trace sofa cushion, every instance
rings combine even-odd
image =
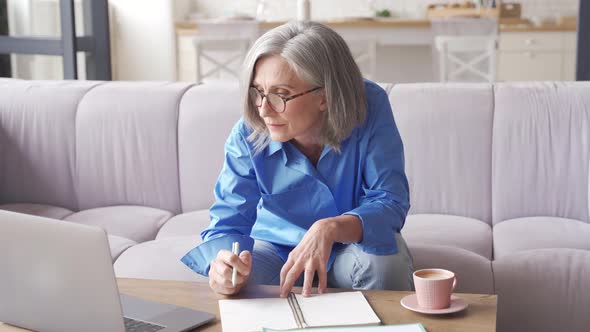
[[[172,213],[162,210],[148,207],[136,206],[111,206],[86,210],[75,213],[65,218],[64,220],[102,227],[108,234],[120,236],[138,242],[142,242],[154,239],[159,229],[166,221],[172,217]]]
[[[155,240],[166,238],[180,236],[194,236],[199,237],[202,230],[209,226],[210,220],[209,210],[196,210],[198,211],[189,212],[174,216],[163,225],[158,232]]]
[[[411,201],[410,214],[429,214],[433,213],[464,216],[477,219],[491,224],[491,161],[493,110],[493,90],[491,84],[404,84],[394,86],[389,96],[396,123],[404,144],[405,165],[410,187]]]
[[[493,274],[490,260],[468,250],[451,246],[423,244],[419,243],[410,244],[408,241],[408,247],[412,256],[415,269],[432,268],[442,268],[450,270],[456,273],[458,281],[456,292],[469,293],[492,294],[494,291]]]
[[[108,235],[108,240],[112,259],[113,263],[125,250],[137,244],[137,242],[121,237],[113,235]]]
[[[199,236],[186,236],[184,237],[175,237],[146,242],[134,246],[126,250],[115,262],[114,267],[116,276],[122,278],[134,278],[164,280],[199,281],[205,281],[208,279],[200,275],[191,270],[179,260],[186,254],[186,253],[202,242]]]
[[[552,248],[566,248],[590,250],[590,224],[576,220],[553,217],[529,217],[507,220],[495,225],[493,229],[494,255],[495,259],[522,251],[537,249]]]
[[[402,230],[402,234],[409,245],[416,244],[427,244],[449,246],[460,248],[467,250],[482,256],[490,260],[492,257],[492,231],[490,225],[482,221],[466,217],[434,214],[420,214],[416,215],[409,215]]]
[[[528,331],[543,332],[566,331],[587,331],[590,324],[590,289],[589,285],[590,267],[590,251],[586,250],[558,248],[524,251],[496,259],[493,263],[495,285],[498,298],[497,331]]]
[[[177,135],[178,121],[178,106],[184,93],[191,85],[187,83],[147,82],[109,82],[92,90],[81,100],[76,117],[76,189],[80,210],[113,205],[132,205],[147,206],[162,209],[175,213],[180,213],[180,199],[178,177]]]
[[[0,86],[0,202],[5,203],[31,202],[63,207],[74,210],[78,210],[75,183],[76,114],[78,105],[86,93],[101,83],[88,81],[37,81],[11,80]]]
[[[73,211],[60,207],[42,204],[22,203],[15,203],[11,204],[4,204],[0,205],[0,210],[4,210],[26,214],[34,215],[48,218],[57,219],[62,219],[69,215],[73,214]]]
[[[529,82],[527,83],[502,83],[495,85],[495,109],[493,123],[493,155],[492,196],[494,223],[502,222],[509,219],[534,216],[552,216],[590,222],[587,204],[587,191],[588,162],[590,155],[590,82]]]

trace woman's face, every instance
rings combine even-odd
[[[308,146],[317,144],[323,121],[323,113],[327,110],[324,94],[321,90],[303,95],[286,102],[284,112],[280,113],[274,111],[265,97],[261,107],[258,108],[259,114],[266,124],[273,141],[285,142],[291,140],[304,146]],[[265,94],[275,93],[283,97],[289,97],[309,90],[315,87],[298,78],[285,59],[277,55],[260,58],[256,64],[252,86]]]

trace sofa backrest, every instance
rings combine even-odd
[[[185,83],[60,81],[56,82],[0,80],[0,204],[21,202],[50,204],[76,210],[111,205],[140,205],[164,209],[176,213],[209,208],[213,201],[213,189],[223,162],[223,148],[227,135],[242,113],[237,84],[222,83],[193,86]],[[554,216],[589,221],[590,196],[590,83],[514,83],[510,84],[422,84],[384,85],[389,94],[395,119],[404,143],[407,171],[411,193],[411,214],[423,213],[448,214],[475,218],[490,223],[523,216]]]
[[[449,214],[474,218],[491,223],[491,161],[492,139],[493,99],[492,84],[404,84],[394,86],[389,96],[395,119],[404,144],[406,172],[410,186],[410,214]]]
[[[0,85],[0,203],[10,203],[31,202],[59,206],[74,210],[78,208],[75,182],[76,160],[76,128],[75,123],[77,107],[84,95],[100,83],[94,82],[70,81],[47,82],[16,80],[1,80]]]
[[[179,105],[183,95],[192,84],[185,83],[136,82],[41,81],[2,80],[0,87],[0,203],[38,203],[64,207],[75,211],[112,205],[140,205],[163,209],[176,213],[181,212],[178,168],[177,133]]]
[[[186,93],[180,105],[178,137],[179,171],[182,208],[183,212],[210,208],[214,200],[213,190],[224,161],[224,146],[231,129],[241,116],[241,105],[239,99],[238,84],[210,83],[203,85],[195,86]]]
[[[493,160],[492,167],[493,189],[493,209],[494,223],[513,218],[532,216],[550,216],[589,221],[589,191],[588,184],[590,152],[590,82],[573,82],[540,83],[509,83],[495,85],[493,140]]]
[[[80,210],[111,205],[141,205],[163,209],[175,213],[181,213],[180,200],[177,142],[178,134],[178,110],[182,97],[191,85],[186,83],[146,82],[110,82],[96,87],[88,92],[79,105],[76,120],[76,140],[77,192]]]

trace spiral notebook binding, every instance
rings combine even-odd
[[[287,299],[293,313],[298,328],[305,328],[309,327],[308,325],[305,321],[302,311],[297,300],[296,295],[292,292],[290,292]]]

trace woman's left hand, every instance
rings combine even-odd
[[[302,292],[302,296],[309,296],[311,293],[314,276],[317,271],[319,280],[318,289],[318,293],[323,293],[327,287],[327,266],[333,244],[335,241],[334,237],[336,224],[335,220],[328,218],[316,221],[305,234],[299,244],[290,253],[287,261],[283,266],[280,273],[280,293],[281,297],[286,297],[289,293],[302,272],[304,272],[304,280]]]

